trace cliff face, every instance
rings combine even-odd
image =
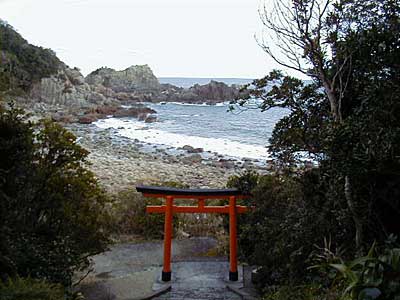
[[[53,105],[60,105],[72,107],[88,107],[92,105],[108,105],[113,104],[117,101],[113,97],[112,92],[105,89],[100,89],[92,86],[85,82],[85,79],[78,69],[72,69],[64,65],[63,65],[56,74],[46,78],[42,78],[38,83],[33,84],[28,96],[37,102],[41,102]]]
[[[86,78],[86,82],[92,85],[101,85],[105,87],[110,88],[115,92],[135,93],[136,92],[156,92],[160,90],[160,84],[148,65],[139,65],[133,66],[119,72],[109,68],[101,68],[89,74]]]

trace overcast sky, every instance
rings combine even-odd
[[[271,70],[278,67],[263,51],[257,44],[254,35],[262,34],[262,26],[258,13],[262,0],[0,0],[0,18],[8,22],[31,43],[53,49],[66,64],[72,67],[79,67],[84,75],[104,65],[116,69],[124,69],[131,65],[148,64],[158,77],[228,77],[257,78],[265,75]]]

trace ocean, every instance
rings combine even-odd
[[[263,160],[268,158],[267,146],[275,124],[288,112],[283,109],[277,108],[262,112],[258,109],[245,109],[237,107],[231,113],[228,103],[219,103],[215,105],[176,103],[172,102],[164,104],[145,103],[150,107],[157,111],[157,123],[145,123],[133,118],[125,118],[121,119],[113,118],[100,120],[94,124],[101,128],[113,128],[117,130],[119,135],[153,146],[165,149],[177,149],[187,145],[197,148],[202,148],[206,152],[230,158]],[[251,79],[235,78],[159,78],[160,83],[168,83],[187,88],[195,84],[206,84],[213,80],[221,81],[229,85],[234,84],[245,84],[251,82]]]
[[[266,147],[274,126],[287,112],[282,109],[272,109],[263,113],[257,109],[237,109],[232,112],[228,111],[229,103],[222,103],[215,105],[174,103],[160,104],[147,103],[146,105],[157,111],[158,122],[152,123],[145,123],[133,118],[112,118],[100,120],[95,123],[99,128],[112,128],[117,129],[119,135],[163,148],[178,148],[188,145],[197,148],[202,148],[206,151],[227,157],[231,157],[239,159],[267,159],[268,155]]]

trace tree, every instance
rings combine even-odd
[[[265,52],[281,65],[293,69],[311,77],[322,85],[330,104],[331,114],[334,120],[339,122],[342,120],[341,109],[343,94],[347,83],[346,76],[351,65],[351,55],[346,55],[342,60],[338,61],[335,56],[341,36],[347,30],[343,27],[349,26],[335,7],[334,1],[328,0],[299,0],[293,1],[275,0],[273,8],[270,12],[265,5],[261,15],[263,23],[269,31],[271,39],[280,51],[281,55],[275,54],[266,38],[259,42]],[[282,53],[285,59],[281,59]]]
[[[73,272],[88,267],[89,257],[105,250],[108,242],[106,226],[108,221],[108,199],[99,186],[95,177],[85,166],[88,152],[75,143],[75,138],[71,133],[54,123],[47,121],[35,125],[25,120],[21,111],[13,108],[0,112],[0,226],[2,237],[0,244],[0,262],[7,267],[0,269],[1,276],[10,275],[29,276],[71,286]]]
[[[291,68],[308,75],[313,79],[313,84],[308,86],[275,72],[247,87],[249,96],[263,99],[262,110],[277,106],[290,108],[290,114],[276,125],[269,147],[277,157],[292,165],[296,162],[290,159],[301,151],[311,154],[318,154],[320,165],[330,169],[330,174],[334,174],[337,188],[344,197],[355,226],[355,242],[359,250],[362,246],[364,229],[373,203],[371,192],[365,200],[366,179],[374,169],[372,165],[360,164],[360,154],[364,163],[372,160],[359,152],[366,151],[370,155],[380,153],[381,157],[375,156],[374,161],[392,161],[392,167],[397,165],[397,140],[398,124],[396,115],[393,110],[385,112],[390,105],[397,112],[399,77],[399,4],[397,0],[363,1],[356,0],[344,1],[296,0],[292,1],[276,0],[272,11],[268,11],[265,5],[261,15],[264,24],[269,31],[282,55],[277,55],[266,39],[260,41],[261,46],[274,59],[283,66]],[[391,135],[386,135],[385,143],[374,131],[383,126],[391,129]],[[378,145],[386,145],[386,150]],[[378,126],[373,128],[367,124]]]

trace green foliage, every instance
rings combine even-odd
[[[337,300],[336,293],[331,291],[327,296],[324,289],[321,285],[309,284],[310,285],[292,286],[281,286],[273,290],[267,292],[263,298],[263,300],[294,300],[292,299],[301,300]]]
[[[0,244],[0,263],[5,265],[0,272],[3,277],[15,273],[25,277],[41,278],[69,286],[74,272],[88,266],[89,262],[88,257],[105,250],[108,241],[106,229],[109,221],[109,201],[104,192],[100,189],[94,176],[85,166],[88,152],[75,143],[75,138],[71,133],[54,123],[46,121],[36,125],[25,121],[21,111],[13,109],[0,111],[0,172],[1,176],[0,187],[0,225],[2,237]]]
[[[334,284],[342,289],[341,293],[342,299],[367,300],[379,299],[386,300],[396,300],[400,299],[400,248],[393,248],[389,246],[384,247],[380,255],[375,243],[369,251],[367,255],[356,258],[350,261],[344,261],[342,258],[334,256],[326,260],[325,264],[314,266],[326,273],[333,270],[336,276]]]
[[[347,225],[359,235],[361,244],[353,238],[346,242],[347,246],[354,247],[349,241],[354,241],[360,247],[375,240],[383,241],[390,232],[400,233],[400,227],[397,221],[400,215],[400,119],[400,76],[398,67],[400,54],[400,7],[398,1],[385,0],[377,1],[365,1],[354,0],[334,2],[326,20],[328,27],[332,27],[332,35],[328,40],[334,52],[320,55],[333,55],[332,64],[323,67],[320,76],[315,78],[312,84],[307,85],[297,79],[283,75],[278,71],[274,71],[262,79],[256,80],[245,88],[249,98],[239,100],[238,104],[245,105],[255,97],[263,100],[260,109],[265,110],[275,107],[288,108],[288,115],[276,124],[270,141],[269,150],[280,166],[288,172],[298,171],[303,164],[305,156],[313,159],[318,163],[320,177],[317,181],[328,186],[323,190],[325,201],[337,216],[345,213],[340,232],[344,232]],[[334,117],[329,105],[328,92],[332,92],[340,102],[340,118]],[[322,81],[322,76],[341,81],[340,87],[330,91]],[[311,9],[313,1],[295,1],[293,6]],[[346,217],[352,217],[354,224],[348,223]],[[340,76],[335,75],[341,67]],[[348,64],[341,63],[350,60]],[[347,205],[348,211],[344,211]]]
[[[253,211],[242,218],[240,241],[244,258],[260,266],[264,276],[264,285],[281,285],[282,290],[268,295],[274,299],[286,299],[286,294],[295,299],[302,299],[306,294],[292,286],[318,282],[325,288],[337,274],[331,270],[324,276],[305,271],[315,247],[328,237],[333,241],[331,246],[343,250],[341,257],[348,261],[357,253],[361,258],[348,262],[337,262],[334,266],[342,275],[333,286],[339,290],[345,290],[345,299],[395,299],[398,295],[397,250],[393,249],[380,255],[363,256],[365,246],[375,241],[382,243],[391,232],[398,234],[400,230],[400,118],[400,6],[398,0],[357,0],[328,2],[326,15],[321,16],[321,1],[277,1],[279,16],[270,18],[278,23],[285,18],[289,22],[286,28],[267,23],[278,36],[281,48],[295,68],[305,70],[300,64],[304,60],[313,79],[312,85],[275,71],[245,87],[244,94],[248,96],[236,102],[244,107],[255,99],[262,99],[261,110],[267,110],[275,107],[287,109],[288,115],[277,123],[270,140],[269,151],[281,168],[278,175],[260,176],[252,193]],[[248,186],[248,176],[231,181],[236,186]],[[316,164],[313,169],[304,162],[304,157],[312,158]],[[299,54],[292,50],[288,41],[301,48]],[[269,48],[265,47],[266,52],[272,55]]]
[[[304,153],[315,159],[322,158],[325,147],[325,142],[327,138],[327,129],[330,123],[329,114],[329,107],[326,101],[325,97],[317,83],[307,84],[300,80],[289,76],[284,76],[282,72],[275,70],[268,75],[261,79],[256,80],[244,87],[247,92],[250,99],[255,98],[263,100],[259,107],[263,111],[273,108],[284,108],[288,110],[288,115],[284,117],[276,124],[270,139],[269,151],[283,166],[288,167],[299,163]],[[241,100],[238,104],[246,106],[246,100]]]
[[[52,50],[31,45],[25,40],[9,25],[5,22],[0,20],[0,92],[14,91],[20,89],[26,91],[31,87],[33,83],[40,81],[40,79],[56,73],[61,63]]]
[[[243,194],[250,195],[255,187],[256,187],[260,179],[260,178],[259,174],[253,171],[247,171],[245,172],[239,176],[232,176],[228,179],[227,186],[227,187],[232,188],[236,188],[242,192]]]
[[[118,234],[137,235],[146,239],[162,239],[164,234],[164,225],[165,215],[161,213],[146,213],[146,206],[151,205],[163,205],[164,201],[159,198],[146,198],[134,190],[129,189],[120,192],[114,195],[114,206],[112,228],[113,231]],[[171,182],[154,183],[153,185],[159,186],[165,186],[178,188],[182,188],[186,187],[177,182]],[[175,215],[173,219],[173,227],[175,231],[179,223],[179,216]]]
[[[153,198],[145,198],[140,194],[133,190],[126,190],[118,193],[115,197],[114,226],[114,231],[120,234],[138,235],[147,239],[158,239],[163,238],[164,224],[164,214],[152,214],[146,213],[146,205],[161,205],[163,204],[161,199]]]
[[[335,240],[339,243],[344,242],[351,236],[347,229],[341,228],[341,224],[349,224],[350,220],[345,217],[344,211],[328,202],[325,198],[328,188],[327,184],[320,181],[320,175],[318,170],[311,170],[300,176],[286,175],[257,175],[253,173],[246,173],[239,177],[233,177],[230,181],[230,186],[247,189],[251,186],[251,197],[244,203],[255,208],[249,212],[239,216],[239,247],[243,259],[251,263],[262,267],[260,271],[263,275],[262,285],[275,285],[281,283],[301,283],[304,278],[311,279],[312,273],[303,271],[307,268],[310,254],[314,249],[314,244],[320,244],[324,236],[335,233]]]
[[[4,283],[0,281],[0,299],[5,300],[64,300],[64,288],[60,285],[46,283],[45,281],[41,281],[30,278],[22,278],[18,277],[14,279],[9,279]]]

